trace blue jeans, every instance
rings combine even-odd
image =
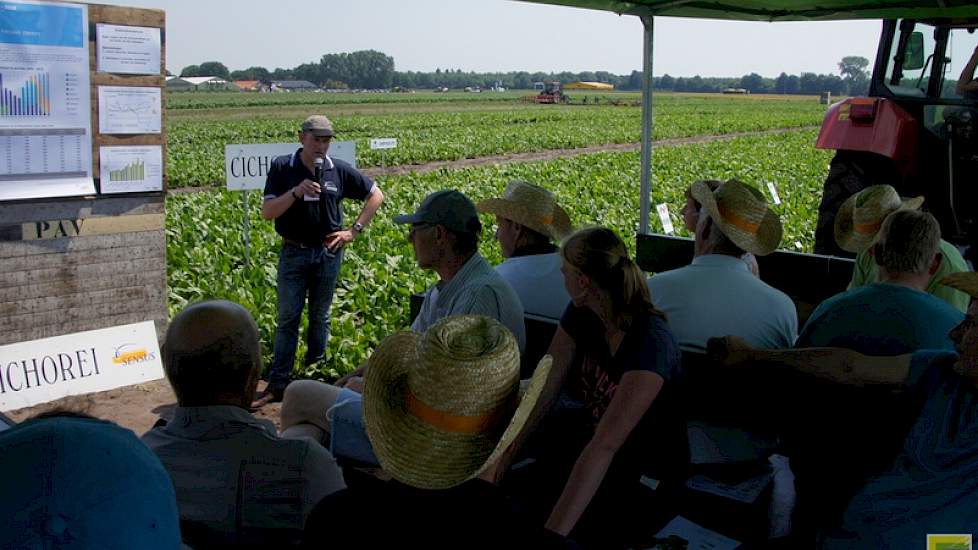
[[[350,458],[363,463],[373,465],[380,465],[379,461],[373,451],[372,446],[367,434],[363,411],[362,394],[343,388],[333,406],[327,413],[331,425],[330,438],[330,451],[337,459],[345,459]]]
[[[288,384],[294,365],[301,317],[308,293],[309,321],[306,337],[307,348],[304,361],[305,365],[316,363],[324,358],[330,332],[330,309],[342,259],[342,250],[335,254],[324,248],[305,248],[286,243],[280,250],[277,279],[277,326],[274,344],[274,357],[269,372],[269,388],[281,390]]]

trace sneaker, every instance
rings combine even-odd
[[[253,412],[258,410],[270,403],[277,403],[283,401],[284,389],[268,388],[266,387],[265,389],[256,393],[250,408]]]

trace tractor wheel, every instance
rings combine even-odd
[[[891,160],[881,156],[867,153],[855,153],[840,150],[833,159],[823,189],[823,194],[818,210],[818,217],[815,234],[814,253],[844,257],[851,257],[855,255],[842,250],[836,242],[834,232],[836,214],[841,206],[848,198],[869,186],[886,183],[900,189],[900,176]]]

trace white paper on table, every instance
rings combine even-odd
[[[770,483],[773,478],[773,473],[765,473],[735,484],[724,483],[702,475],[695,475],[686,482],[687,487],[694,490],[708,493],[740,502],[749,504],[755,502],[762,492]]]
[[[162,179],[163,167],[161,146],[110,146],[100,147],[100,191],[105,194],[154,191],[162,191]]]
[[[740,542],[726,537],[692,522],[681,516],[677,516],[672,520],[655,536],[659,539],[663,539],[673,535],[677,536],[688,542],[687,550],[733,550],[740,546]],[[652,547],[648,550],[656,549]]]
[[[161,89],[156,87],[134,87],[98,86],[99,112],[99,134],[160,134],[162,127],[162,114]]]
[[[104,72],[128,74],[160,74],[161,33],[159,28],[113,25],[98,23],[96,27],[96,40],[97,72]]]

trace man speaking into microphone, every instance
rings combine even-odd
[[[327,154],[334,132],[331,122],[324,115],[309,116],[302,124],[299,139],[301,146],[295,153],[274,158],[267,176],[261,214],[264,219],[275,220],[275,230],[282,237],[277,276],[277,325],[274,344],[274,358],[269,371],[267,388],[254,397],[253,409],[281,400],[294,366],[301,315],[308,295],[309,317],[305,365],[323,361],[330,331],[330,308],[341,264],[343,249],[363,232],[384,200],[383,193],[372,180],[344,161],[332,158]],[[342,202],[344,198],[366,201],[361,211],[349,228],[343,225]]]

